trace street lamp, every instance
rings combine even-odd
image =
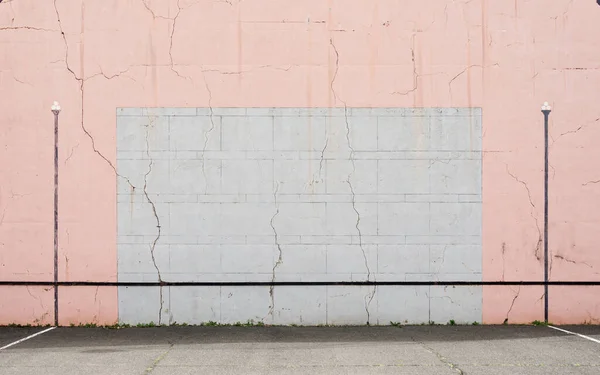
[[[58,102],[54,100],[51,110],[54,115],[54,301],[55,299],[54,310],[55,326],[58,326],[58,252],[58,119],[61,108]]]
[[[545,322],[548,323],[548,283],[549,279],[548,256],[548,167],[549,163],[548,150],[548,136],[549,132],[548,128],[549,116],[551,111],[551,107],[548,102],[545,102],[540,109],[544,116],[544,135],[545,141],[544,148],[545,152],[544,169],[544,284]]]
[[[541,109],[543,113],[549,113],[551,111],[551,107],[548,102],[544,102],[544,104],[543,104]]]

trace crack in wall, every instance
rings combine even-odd
[[[151,119],[150,124],[146,126],[146,153],[149,160],[148,170],[144,176],[143,192],[148,202],[151,206],[154,216],[156,220],[157,228],[157,235],[154,240],[150,247],[150,251],[153,264],[155,269],[156,269],[159,282],[162,284],[163,281],[160,270],[157,264],[155,256],[155,251],[156,245],[160,238],[161,234],[161,227],[160,220],[156,208],[155,203],[151,200],[147,191],[147,179],[150,173],[152,172],[153,160],[150,155],[149,148],[149,128],[154,125]],[[163,298],[163,286],[159,285],[159,290],[160,306],[158,324],[160,325],[162,321],[162,313],[164,301]]]
[[[532,200],[531,194],[530,190],[525,182],[521,180],[511,173],[509,169],[508,164],[505,164],[507,173],[514,179],[525,187],[529,200],[531,207],[531,215],[535,222],[536,227],[539,235],[537,244],[535,250],[535,256],[539,262],[541,259],[540,253],[541,247],[543,241],[542,236],[542,232],[539,226],[538,220],[534,213],[536,208]]]
[[[483,69],[495,66],[499,66],[499,63],[496,63],[489,65],[473,64],[468,66],[449,80],[448,84],[449,92],[450,97],[452,98],[452,83],[458,78],[474,67],[478,67],[482,69]]]
[[[436,258],[437,260],[441,259],[442,261],[439,265],[439,266],[437,271],[438,275],[445,262],[445,256],[448,245],[444,245],[444,247],[442,251],[442,255],[441,258]],[[439,278],[439,275],[438,276]]]
[[[69,276],[69,259],[66,254],[63,254],[63,255],[65,262],[65,272],[67,279]],[[66,231],[67,235],[68,237],[68,231]],[[66,241],[69,242],[69,241],[70,240]]]
[[[582,264],[592,269],[593,269],[593,266],[585,262],[579,261],[575,261],[571,259],[569,259],[561,255],[557,254],[553,257],[562,260],[566,262],[578,265],[578,264]]]
[[[124,179],[130,185],[133,190],[135,187],[127,177],[118,173],[113,163],[96,148],[95,144],[95,140],[91,134],[86,128],[84,124],[84,92],[85,94],[84,86],[86,79],[78,77],[74,70],[69,65],[69,49],[67,40],[62,25],[61,19],[56,2],[58,0],[54,0],[54,6],[58,24],[65,47],[65,58],[64,60],[66,68],[74,78],[79,83],[81,95],[80,102],[81,100],[81,121],[80,125],[83,131],[90,140],[91,142],[93,151],[97,154],[107,163],[117,176]]]
[[[152,15],[153,19],[159,18],[162,19],[169,20],[173,20],[170,18],[158,15],[153,11],[147,3],[146,0],[140,0],[144,6],[147,10]]]
[[[1,216],[0,217],[0,227],[3,224],[5,217],[8,206],[8,203],[4,208]]]
[[[491,67],[495,66],[499,66],[499,63],[496,63],[489,65],[473,64],[468,66],[452,78],[448,83],[448,84],[450,87],[454,80],[455,80],[462,75],[472,68],[477,67],[482,68],[482,69]]]
[[[177,0],[177,6],[178,10],[175,16],[172,20],[172,28],[170,36],[169,53],[170,63],[170,67],[173,72],[178,76],[187,80],[190,77],[183,76],[176,70],[174,66],[174,62],[172,54],[173,42],[174,33],[175,33],[177,19],[181,13],[182,9],[180,6],[180,0]]]
[[[176,71],[172,54],[173,44],[173,40],[175,32],[177,20],[183,10],[192,6],[200,2],[196,2],[186,7],[180,7],[180,0],[177,0],[177,11],[174,17],[167,17],[156,14],[148,4],[145,0],[140,0],[146,10],[150,13],[154,20],[158,18],[159,19],[163,19],[172,22],[172,26],[170,34],[169,50],[168,51],[170,63],[169,64],[170,69],[179,77],[187,80],[191,80],[190,77],[184,76],[177,70]],[[158,65],[152,65],[155,66],[160,66]]]
[[[27,85],[31,87],[34,87],[34,85],[29,82],[23,81],[19,79],[15,76],[14,75],[13,73],[12,76],[12,77],[14,81],[19,83],[22,84]]]
[[[25,285],[27,291],[30,296],[38,301],[42,309],[43,312],[45,308],[44,307],[42,299],[38,296],[34,296],[29,288],[29,286]]]
[[[457,303],[449,296],[445,295],[444,296],[436,297],[432,297],[435,298],[446,299],[450,301],[453,304],[455,304],[459,306],[461,305]],[[448,286],[444,287],[444,291],[447,292],[447,287]]]
[[[431,168],[436,162],[438,163],[442,163],[447,165],[451,164],[449,163],[454,159],[445,159],[435,158],[437,159],[432,159],[430,162],[428,169],[432,169]]]
[[[448,84],[450,93],[450,95],[452,91],[451,86],[454,80],[455,80],[461,76],[469,70],[474,67],[478,67],[483,68],[483,66],[479,64],[473,64],[468,66],[449,80]]]
[[[75,79],[81,83],[83,83],[83,79],[78,77],[74,71],[71,68],[68,63],[69,51],[68,43],[66,39],[66,36],[62,27],[62,24],[56,2],[58,0],[54,0],[54,6],[59,27],[60,32],[65,45],[65,60],[64,60],[67,70],[73,75]]]
[[[277,200],[277,194],[279,187],[279,182],[276,182],[275,189],[273,194],[274,198],[274,202],[276,210],[270,221],[270,225],[273,231],[274,235],[274,240],[278,250],[278,258],[273,267],[272,272],[272,278],[271,282],[274,283],[276,276],[276,270],[279,265],[283,263],[282,254],[282,248],[279,242],[279,238],[278,233],[274,225],[274,221],[276,217],[279,213],[279,206]],[[274,310],[274,285],[272,284],[269,289],[269,293],[271,301],[271,305],[269,308],[269,314],[273,318]]]
[[[207,194],[208,186],[208,180],[206,175],[205,166],[205,156],[206,150],[211,132],[215,129],[214,114],[212,104],[212,92],[209,87],[206,77],[203,72],[203,78],[206,89],[209,97],[208,99],[209,117],[211,125],[210,129],[204,134],[205,139],[204,142],[201,161],[201,167],[205,185],[204,194]]]
[[[519,285],[516,293],[513,299],[509,309],[506,315],[506,317],[504,321],[504,324],[507,324],[509,321],[509,315],[513,308],[516,300],[519,296],[521,288]],[[510,287],[511,291],[513,291],[512,287],[511,289]]]
[[[352,207],[357,217],[356,224],[355,222],[355,227],[358,233],[359,237],[359,245],[361,249],[367,271],[367,281],[370,281],[371,272],[368,263],[367,257],[365,251],[363,247],[362,237],[362,233],[360,229],[360,223],[361,217],[359,212],[356,208],[355,203],[355,193],[352,185],[350,182],[350,177],[349,175],[347,182],[349,186],[351,193],[351,199]]]
[[[330,44],[336,55],[336,67],[334,75],[330,84],[332,92],[336,101],[339,100],[344,106],[344,117],[346,129],[346,139],[348,147],[350,151],[349,159],[352,166],[352,171],[348,176],[346,181],[350,189],[352,207],[357,217],[355,227],[358,233],[359,244],[364,260],[367,273],[367,281],[371,281],[371,271],[368,262],[362,239],[362,233],[360,227],[360,223],[361,217],[359,212],[356,207],[355,197],[355,192],[351,182],[351,178],[355,173],[356,169],[354,155],[355,151],[351,144],[350,129],[348,118],[348,110],[347,103],[338,96],[333,86],[339,70],[339,53],[333,41],[333,38],[330,38]],[[367,316],[367,320],[366,324],[370,325],[370,305],[376,292],[376,286],[373,286],[373,291],[365,296],[365,309]],[[324,147],[322,154],[322,156],[325,150]]]
[[[593,181],[589,181],[583,184],[582,185],[582,186],[586,186],[590,184],[595,184],[600,183],[600,180],[591,180]]]
[[[330,38],[330,44],[334,51],[336,55],[336,63],[335,61],[336,66],[335,69],[334,74],[330,83],[330,85],[331,91],[334,96],[335,101],[339,100],[344,104],[344,108],[346,108],[346,103],[340,99],[338,97],[336,92],[334,88],[334,84],[338,74],[339,68],[339,53],[334,43],[333,42],[333,38]]]
[[[39,302],[41,309],[41,316],[35,318],[36,314],[34,309],[32,309],[32,318],[34,318],[33,322],[36,324],[43,322],[46,317],[49,316],[50,312],[48,311],[44,311],[45,309],[43,302],[41,297],[33,295],[33,294],[29,288],[30,287],[26,285],[25,287],[28,293],[32,298],[37,300]],[[42,289],[47,292],[48,291],[53,290],[50,288],[46,289],[46,288]]]
[[[70,160],[73,155],[76,148],[78,148],[79,144],[78,142],[76,145],[72,147],[70,153],[66,159],[65,158],[64,164],[66,165],[69,160]]]
[[[0,27],[0,31],[9,30],[32,30],[36,31],[53,32],[60,32],[60,30],[48,29],[44,28],[40,28],[28,26],[8,26],[6,27]]]
[[[566,135],[578,133],[581,130],[585,128],[591,124],[595,123],[600,121],[600,117],[594,120],[590,121],[579,126],[575,129],[574,130],[570,130],[560,134],[556,139],[557,140],[553,140],[552,145],[558,141],[558,139]]]
[[[413,33],[412,38],[411,53],[411,57],[413,68],[413,88],[408,90],[404,92],[393,92],[390,94],[395,95],[407,95],[417,90],[418,88],[418,81],[419,75],[417,72],[415,53],[415,39],[416,35],[417,34]]]
[[[84,78],[84,82],[95,77],[101,76],[105,78],[106,80],[110,80],[123,76],[135,82],[137,82],[136,80],[129,76],[125,76],[124,74],[128,72],[134,66],[130,66],[126,69],[114,74],[110,76],[106,75],[102,69],[99,65],[100,72],[92,75],[86,78]]]
[[[363,246],[362,233],[360,227],[360,223],[361,217],[359,212],[356,207],[355,200],[355,193],[352,185],[350,181],[351,175],[349,175],[347,180],[351,193],[351,199],[352,207],[357,217],[355,227],[358,233],[359,244],[363,257],[365,265],[367,272],[367,281],[370,281],[371,277],[371,272],[365,250]],[[370,326],[370,311],[369,309],[375,294],[377,286],[375,284],[373,287],[373,291],[365,297],[365,310],[367,315],[367,319],[366,324]]]
[[[319,166],[319,170],[318,175],[321,182],[323,182],[322,174],[324,158],[324,154],[328,145],[329,138],[327,134],[324,146],[321,152]]]

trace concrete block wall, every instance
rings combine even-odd
[[[481,220],[481,108],[159,108],[123,108],[117,110],[118,280],[130,282],[156,281],[177,282],[286,282],[403,281],[482,281]],[[147,289],[119,287],[119,318],[126,323],[138,322],[142,309],[151,321],[190,323],[202,318],[223,323],[252,320],[275,324],[340,324],[389,323],[388,319],[422,324],[434,318],[464,322],[481,321],[482,287],[452,288],[453,298],[443,294],[448,288],[399,286],[379,288],[372,286],[257,287],[175,286]]]

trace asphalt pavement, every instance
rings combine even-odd
[[[600,343],[543,326],[390,326],[386,327],[170,327],[114,329],[96,328],[56,328],[0,351],[0,375],[27,375],[34,374],[63,375],[86,374],[95,375],[148,374],[158,375],[217,374],[396,374],[427,375],[433,374],[506,375],[600,374]],[[45,329],[43,328],[20,328],[0,327],[0,348]],[[561,328],[600,340],[600,326],[570,326]]]

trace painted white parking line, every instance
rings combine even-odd
[[[8,348],[13,346],[30,339],[39,335],[43,334],[52,330],[56,328],[57,327],[51,327],[49,328],[31,335],[21,339],[9,344],[2,347],[0,347],[0,351]]]
[[[600,344],[600,340],[595,339],[588,336],[573,332],[563,329],[549,325],[548,327],[562,332],[580,337],[596,343]]]

